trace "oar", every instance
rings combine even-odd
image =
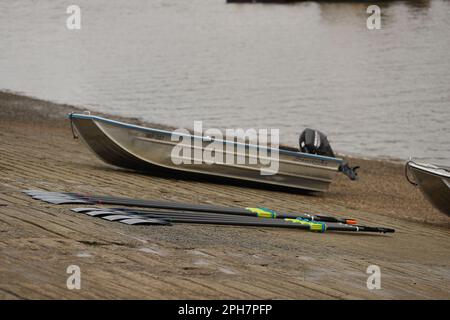
[[[326,218],[326,222],[339,222],[335,230],[354,231],[387,232],[394,232],[395,230],[387,228],[362,226],[356,226],[354,220],[343,219],[321,215],[317,216],[306,214],[279,214],[266,209],[256,208],[248,208],[244,209],[212,206],[208,205],[198,205],[178,203],[144,200],[103,196],[87,196],[74,193],[58,193],[42,191],[25,192],[35,197],[42,200],[60,204],[69,203],[109,204],[115,204],[153,208],[197,211],[201,212],[222,213],[234,215],[239,215],[248,216],[249,212],[258,217],[292,219],[297,223],[307,224],[309,229],[313,228],[317,231],[321,231],[323,227],[319,228],[320,224],[311,224],[311,221],[306,221],[301,219],[316,219],[316,221],[321,222]],[[344,228],[351,223],[355,228]],[[344,220],[346,223],[341,222]]]
[[[303,224],[309,226],[311,231],[317,231],[321,232],[328,231],[353,231],[366,232],[389,233],[393,233],[396,231],[394,229],[382,227],[376,227],[360,225],[350,225],[341,223],[329,222],[314,222],[297,218],[294,219],[290,218],[283,218],[285,219],[269,220],[267,221],[286,221],[292,223],[299,224]],[[170,219],[169,221],[177,222],[177,217],[184,218],[186,217],[182,215],[172,215],[172,214],[150,211],[142,210],[144,211],[136,210],[119,210],[124,211],[129,213],[134,214],[152,217],[160,217],[165,219],[166,217]],[[240,222],[243,217],[242,217],[239,218]],[[246,219],[252,220],[250,217]],[[252,218],[254,219],[258,220],[258,218]],[[198,216],[193,217],[197,218]]]
[[[150,214],[155,215],[166,216],[193,217],[197,217],[213,219],[237,219],[241,221],[246,220],[254,221],[256,220],[260,221],[261,219],[257,217],[251,216],[241,216],[225,214],[221,214],[204,212],[193,212],[179,211],[157,210],[149,210],[126,208],[72,208],[71,211],[80,213],[84,213],[88,212],[94,214],[96,213],[101,214],[105,212],[120,212],[124,214],[131,214],[135,213],[141,215]]]
[[[254,218],[254,220],[237,218],[231,219],[200,217],[194,217],[188,216],[184,217],[165,215],[166,216],[148,214],[144,215],[139,215],[134,213],[130,213],[124,217],[118,217],[119,222],[123,220],[126,221],[125,217],[128,217],[132,219],[141,218],[139,219],[146,218],[155,219],[160,221],[164,221],[169,223],[174,222],[182,223],[205,224],[227,225],[242,226],[269,227],[292,228],[296,229],[311,230],[309,225],[303,224],[296,224],[281,220],[267,220]],[[109,211],[104,210],[101,217],[105,218],[108,220],[114,220],[114,215],[123,215],[125,212]],[[85,210],[83,213],[87,213]]]
[[[249,225],[267,226],[296,227],[309,230],[322,232],[329,231],[371,232],[386,233],[391,233],[396,230],[388,228],[356,225],[350,225],[338,223],[318,223],[297,219],[290,219],[262,220],[255,217],[237,217],[230,215],[212,215],[172,212],[168,211],[164,212],[160,211],[125,209],[106,209],[99,209],[102,215],[108,213],[121,215],[125,214],[132,217],[146,217],[166,220],[172,222],[180,222],[218,224]],[[72,211],[79,212],[87,212],[82,208],[76,208]],[[93,210],[91,208],[86,210]]]
[[[23,191],[34,198],[56,204],[74,204],[78,203],[95,204],[100,204],[121,205],[150,208],[190,211],[201,212],[219,213],[246,216],[254,216],[262,218],[279,218],[283,219],[287,218],[294,219],[298,218],[307,219],[312,221],[325,222],[336,222],[348,224],[356,224],[355,220],[322,215],[315,215],[304,213],[278,213],[272,210],[264,208],[241,208],[227,207],[199,204],[194,204],[174,202],[150,200],[133,199],[129,198],[92,195],[86,195],[74,193],[65,193],[51,192],[36,190]]]
[[[72,211],[87,214],[91,216],[101,217],[109,215],[113,212],[117,214],[123,213],[131,215],[137,215],[143,217],[157,217],[162,219],[169,218],[176,218],[185,219],[185,218],[202,220],[206,219],[212,222],[216,221],[218,222],[226,220],[232,222],[248,222],[271,221],[277,221],[290,220],[288,219],[263,219],[253,216],[242,216],[223,214],[200,212],[169,211],[165,210],[164,211],[158,210],[159,211],[151,210],[141,210],[126,208],[73,208]],[[310,231],[316,231],[321,232],[325,231],[325,227],[324,223],[305,220],[290,219],[301,225],[302,224],[308,227]]]

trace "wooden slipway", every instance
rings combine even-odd
[[[339,177],[326,195],[309,195],[271,188],[266,189],[153,176],[107,167],[71,137],[70,126],[65,114],[74,108],[0,92],[0,298],[147,298],[151,299],[206,298],[375,299],[450,298],[450,235],[448,218],[434,210],[421,194],[404,180],[402,166],[385,162],[351,159],[362,166],[360,182],[351,182],[345,177]],[[24,189],[100,193],[120,196],[244,207],[259,206],[289,211],[305,211],[353,217],[362,223],[393,227],[398,231],[392,235],[321,234],[292,230],[202,225],[146,226],[130,226],[74,213],[69,210],[72,206],[55,206],[36,201],[20,193]],[[366,286],[368,265],[377,265],[382,269],[381,290],[368,290]],[[68,265],[78,265],[81,271],[81,290],[68,290],[66,286]]]

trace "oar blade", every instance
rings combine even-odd
[[[128,219],[120,220],[119,222],[130,225],[159,225],[170,226],[171,224],[170,222],[160,219],[148,219],[134,218],[130,218]]]
[[[91,212],[96,211],[102,211],[106,210],[104,208],[88,207],[80,207],[76,208],[72,208],[71,211],[79,213]]]

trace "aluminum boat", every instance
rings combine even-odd
[[[69,115],[74,134],[78,134],[94,154],[106,163],[118,167],[147,172],[185,172],[196,175],[204,175],[229,178],[266,184],[276,185],[314,191],[323,191],[327,190],[334,177],[340,170],[341,166],[345,163],[342,159],[294,151],[290,149],[265,147],[266,161],[276,155],[278,161],[276,174],[262,174],[267,165],[252,162],[255,152],[265,148],[253,144],[236,142],[231,140],[217,140],[207,136],[177,133],[169,131],[138,126],[88,114],[73,113]],[[212,142],[223,144],[223,152],[217,156],[229,159],[245,158],[245,163],[236,164],[236,160],[232,163],[226,161],[214,163],[180,163],[183,159],[177,158],[172,151],[180,143],[176,140],[191,141],[192,154],[207,151]]]

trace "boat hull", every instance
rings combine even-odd
[[[415,182],[420,188],[420,189],[427,199],[439,210],[449,216],[450,216],[450,171],[423,164],[418,164],[410,161],[407,165],[410,172],[413,174]]]
[[[325,191],[338,171],[343,161],[339,159],[306,154],[291,151],[279,150],[278,170],[276,174],[266,175],[261,174],[261,164],[249,164],[250,148],[245,148],[245,164],[229,164],[225,162],[208,164],[202,163],[182,163],[174,164],[172,151],[178,142],[171,140],[171,132],[132,125],[95,116],[80,114],[72,114],[70,117],[73,125],[81,138],[91,150],[95,154],[106,163],[119,167],[152,173],[173,173],[182,172],[197,175],[205,175],[228,178],[267,184],[283,186],[314,191]],[[200,143],[196,144],[202,153],[211,141],[205,141],[202,136]],[[236,160],[237,154],[235,146],[232,146],[233,153],[232,158]],[[226,156],[226,146],[228,142],[224,141],[223,160]],[[191,154],[195,154],[194,146]],[[196,136],[190,136],[194,141]]]

